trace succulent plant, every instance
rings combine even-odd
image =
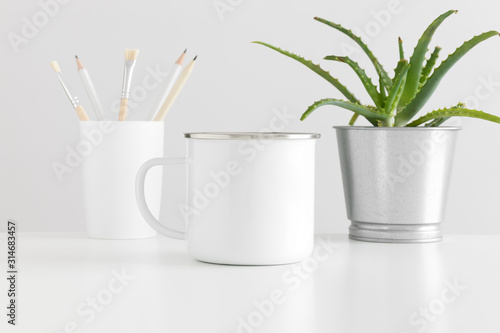
[[[441,23],[457,10],[450,10],[440,16],[432,22],[424,32],[418,42],[409,61],[404,57],[403,42],[399,37],[399,60],[394,71],[394,76],[390,77],[381,64],[360,37],[340,25],[318,17],[314,19],[343,33],[355,41],[368,57],[372,63],[378,75],[378,86],[373,84],[372,80],[358,64],[347,56],[340,56],[330,55],[323,58],[327,60],[335,61],[347,64],[359,78],[372,100],[374,105],[364,105],[337,79],[318,65],[300,56],[263,42],[253,42],[263,45],[297,61],[304,65],[330,83],[344,95],[347,100],[327,98],[316,101],[303,113],[301,120],[305,119],[317,108],[327,105],[339,106],[355,113],[348,124],[353,125],[360,114],[374,126],[399,127],[412,127],[421,125],[434,127],[440,125],[451,117],[458,116],[478,118],[494,122],[500,123],[500,117],[477,110],[467,108],[462,102],[454,106],[433,111],[415,120],[410,121],[421,109],[435,91],[441,80],[452,66],[470,50],[479,43],[494,36],[500,35],[497,31],[489,31],[476,36],[465,42],[436,67],[435,66],[441,49],[437,45],[427,60],[426,56],[432,36]]]

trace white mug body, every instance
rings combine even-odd
[[[265,264],[279,264],[301,261],[312,252],[314,233],[314,206],[315,140],[264,140],[213,140],[188,138],[189,175],[188,180],[188,214],[187,239],[189,252],[198,260],[217,263],[254,265]]]

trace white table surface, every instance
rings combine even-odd
[[[93,332],[254,333],[321,333],[325,332],[394,333],[432,332],[447,333],[500,333],[500,236],[447,235],[442,243],[412,245],[363,243],[348,240],[346,235],[317,236],[317,251],[309,261],[293,265],[250,267],[215,265],[198,262],[190,258],[186,251],[184,242],[161,237],[130,241],[108,241],[87,239],[84,234],[64,233],[19,234],[18,327],[6,326],[5,306],[1,317],[0,332]],[[6,273],[5,234],[2,234],[1,269]],[[1,304],[7,304],[7,282],[0,283]],[[113,276],[124,271],[131,279],[121,283]],[[96,299],[105,304],[90,308],[92,299]],[[256,303],[264,304],[260,311]],[[427,315],[418,313],[427,309]]]

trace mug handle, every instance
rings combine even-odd
[[[147,205],[145,198],[145,178],[147,173],[152,167],[162,165],[174,165],[187,164],[188,158],[155,158],[144,163],[139,170],[136,179],[136,198],[139,209],[147,223],[160,234],[176,239],[185,239],[185,232],[174,230],[163,225],[154,217]]]

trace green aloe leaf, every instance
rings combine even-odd
[[[427,127],[437,127],[441,126],[444,122],[451,118],[452,117],[444,117],[442,118],[436,118],[431,121],[430,121],[423,126]],[[453,108],[460,108],[465,109],[466,107],[464,103],[460,102]]]
[[[363,42],[359,36],[355,35],[352,31],[345,28],[340,25],[318,17],[315,17],[314,19],[331,27],[332,27],[348,36],[358,44],[372,62],[379,76],[382,80],[386,89],[389,90],[392,85],[392,82],[389,76],[367,45]]]
[[[431,72],[435,65],[441,49],[439,46],[436,46],[430,57],[427,61],[425,66],[422,70],[422,71],[419,83],[419,89],[425,84]]]
[[[301,63],[326,80],[330,83],[336,88],[350,101],[354,103],[359,103],[359,100],[337,79],[331,76],[329,72],[324,70],[318,65],[309,60],[307,60],[300,56],[279,48],[263,42],[255,41],[252,43],[260,44],[276,51],[297,61]]]
[[[386,90],[381,79],[379,77],[380,98],[381,98],[382,109],[383,107],[385,110],[385,102],[387,98]]]
[[[393,86],[392,86],[385,104],[385,112],[390,115],[394,116],[400,99],[404,90],[405,85],[408,71],[410,67],[407,60],[403,59],[403,60],[398,61],[403,64],[403,65],[397,76],[393,81]]]
[[[423,65],[428,48],[430,42],[434,33],[441,23],[450,15],[457,12],[456,10],[450,10],[440,16],[432,22],[424,32],[418,42],[410,59],[410,64],[411,66],[408,72],[404,91],[400,101],[400,109],[404,108],[414,97],[418,91],[421,74]]]
[[[403,60],[405,58],[404,55],[403,42],[401,38],[402,37],[398,37],[398,44],[400,60]]]
[[[437,127],[441,126],[444,122],[451,118],[452,117],[444,117],[442,118],[437,118],[424,125],[426,127]]]
[[[384,120],[389,118],[389,115],[382,113],[378,112],[376,108],[371,106],[366,106],[339,99],[326,98],[315,102],[303,113],[300,120],[302,121],[308,117],[313,111],[320,107],[327,105],[332,105],[341,107],[354,112],[363,116],[373,124],[375,125],[377,120]]]
[[[359,114],[355,113],[351,118],[349,122],[349,125],[352,126],[353,126],[359,117]]]
[[[477,36],[475,36],[471,39],[465,42],[459,47],[442,62],[439,67],[435,69],[432,75],[428,78],[426,83],[411,102],[396,116],[396,126],[404,126],[409,120],[415,116],[418,111],[422,108],[436,89],[441,80],[452,66],[459,60],[469,51],[475,46],[481,42],[499,34],[497,31],[489,31]]]
[[[452,117],[444,117],[442,118],[436,118],[429,122],[424,125],[426,127],[438,127],[444,123],[446,121]],[[461,102],[460,102],[454,107],[457,108],[462,108],[462,109],[466,108],[465,104]]]
[[[403,68],[408,62],[406,59],[401,59],[403,60],[398,61],[396,68],[395,67],[394,71],[395,72],[393,80],[397,77]]]
[[[421,117],[406,125],[406,127],[415,127],[434,119],[447,118],[456,116],[477,118],[497,123],[500,123],[500,117],[477,110],[472,109],[468,109],[460,107],[452,107],[434,111],[427,114]]]
[[[372,82],[372,81],[367,75],[365,71],[359,65],[359,64],[354,61],[346,56],[342,57],[331,55],[323,58],[326,60],[331,60],[345,63],[349,65],[360,79],[363,85],[377,107],[381,111],[383,111],[382,100],[376,86]]]

